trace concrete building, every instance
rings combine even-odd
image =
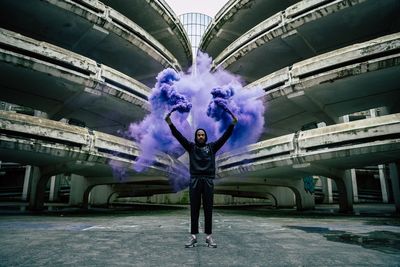
[[[179,16],[180,19],[188,35],[191,45],[193,53],[194,59],[195,60],[197,52],[198,51],[201,39],[207,27],[210,23],[212,19],[212,18],[204,14],[198,13],[187,13]]]
[[[265,90],[263,99],[266,106],[264,140],[253,146],[262,147],[267,143],[279,145],[282,139],[295,140],[314,132],[323,131],[333,137],[326,148],[325,143],[329,138],[322,137],[314,144],[328,153],[334,143],[339,142],[341,147],[349,145],[356,147],[371,137],[363,137],[355,131],[347,132],[357,137],[352,141],[338,141],[345,137],[334,129],[346,129],[352,120],[363,119],[363,123],[373,122],[376,116],[398,113],[399,86],[398,75],[398,36],[400,21],[397,15],[400,9],[400,3],[396,1],[255,1],[229,1],[213,20],[203,37],[200,49],[213,56],[214,68],[224,68],[243,77],[248,90],[256,86]],[[332,187],[337,189],[341,211],[352,211],[352,201],[364,201],[373,194],[364,192],[365,198],[358,193],[359,186],[379,192],[378,201],[387,202],[389,198],[399,207],[398,167],[399,151],[395,152],[390,160],[371,152],[367,152],[372,162],[358,164],[352,159],[359,157],[360,153],[346,152],[347,168],[335,160],[335,164],[330,164],[327,154],[315,152],[322,161],[313,169],[310,160],[297,159],[297,153],[304,155],[314,150],[310,148],[302,150],[299,141],[291,141],[277,150],[282,158],[285,150],[293,148],[288,157],[290,168],[287,173],[273,161],[268,165],[270,157],[258,151],[259,160],[266,163],[259,174],[255,163],[241,164],[248,157],[253,162],[252,156],[228,154],[220,157],[235,158],[227,169],[238,169],[221,180],[221,186],[225,183],[231,186],[235,176],[248,176],[256,182],[267,185],[280,185],[284,183],[295,192],[298,208],[302,209],[303,202],[314,206],[304,189],[300,190],[303,179],[311,175],[320,187],[325,202],[333,202]],[[366,179],[373,168],[377,182],[374,187],[368,187]],[[396,140],[400,127],[396,126],[393,133]],[[225,176],[226,170],[220,166],[220,175]],[[259,194],[259,190],[253,188],[253,194]],[[245,190],[251,195],[251,186]],[[380,137],[373,142],[382,141]],[[239,191],[236,184],[234,191]]]
[[[198,49],[212,55],[214,69],[223,68],[243,77],[246,91],[258,86],[266,92],[262,98],[266,106],[265,125],[262,140],[248,147],[248,152],[232,151],[219,156],[215,193],[229,196],[224,201],[232,202],[237,197],[265,199],[277,207],[295,207],[299,210],[313,209],[315,204],[314,183],[323,202],[339,201],[341,212],[351,212],[353,202],[364,201],[379,192],[375,201],[394,202],[400,212],[399,162],[400,158],[399,67],[400,31],[400,2],[396,0],[324,0],[302,1],[264,0],[230,0],[212,20],[201,14],[192,13],[181,15],[182,23],[163,1],[66,0],[20,1],[5,0],[0,2],[0,100],[4,102],[0,116],[0,145],[1,177],[5,199],[3,205],[13,204],[39,210],[61,199],[64,186],[71,188],[67,205],[110,204],[126,197],[146,197],[173,192],[169,182],[171,177],[180,178],[181,161],[164,154],[158,155],[157,161],[147,172],[140,174],[130,170],[139,152],[135,143],[120,136],[119,130],[131,122],[140,121],[149,111],[148,97],[158,72],[167,67],[180,71],[189,68]],[[113,166],[126,166],[123,182],[113,175]]]
[[[70,196],[67,204],[87,206],[91,194],[94,203],[107,203],[114,192],[115,184],[121,183],[112,171],[113,165],[131,167],[137,156],[138,149],[132,141],[121,138],[119,132],[132,122],[139,121],[149,112],[148,96],[158,73],[168,66],[179,71],[192,65],[192,52],[188,38],[178,18],[163,1],[51,1],[45,1],[2,1],[0,5],[0,28],[1,49],[0,100],[4,101],[1,128],[1,156],[2,166],[14,166],[7,162],[20,163],[20,182],[13,188],[5,186],[4,199],[32,209],[41,209],[45,202],[51,202],[60,197],[62,186],[66,183],[70,189]],[[128,174],[124,189],[131,188],[132,196],[150,195],[157,193],[173,192],[169,185],[168,177],[180,176],[173,167],[182,164],[166,155],[160,155],[155,168],[151,168],[141,178],[134,174]],[[13,181],[15,175],[6,170],[1,180]],[[147,188],[148,184],[156,184],[155,190]],[[35,117],[23,115],[27,109]]]

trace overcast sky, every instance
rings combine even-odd
[[[193,12],[202,13],[212,17],[214,17],[217,13],[224,5],[227,1],[228,0],[165,0],[170,7],[174,10],[175,14],[179,16],[180,15],[186,13]]]

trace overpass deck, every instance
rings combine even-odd
[[[105,64],[150,86],[154,85],[156,76],[163,68],[170,67],[180,70],[180,66],[175,58],[165,47],[139,26],[115,10],[96,0],[92,1],[71,0],[19,1],[6,0],[0,2],[0,25],[8,30],[15,31],[35,39],[53,44],[83,55],[95,60],[101,64]]]
[[[275,181],[286,180],[295,180],[310,175],[321,175],[329,177],[338,177],[343,170],[369,165],[393,162],[400,159],[400,114],[394,114],[385,116],[329,126],[322,128],[299,132],[259,142],[242,149],[225,153],[217,158],[218,169],[217,174],[220,185],[245,183],[255,185],[259,184],[274,185],[282,185]],[[158,181],[169,174],[176,172],[183,175],[178,168],[185,168],[182,163],[170,157],[161,155],[157,158],[156,164],[150,167],[148,172],[139,175],[132,170],[132,165],[139,152],[137,148],[133,142],[117,137],[94,131],[49,120],[7,112],[0,112],[0,123],[1,127],[0,144],[1,159],[21,163],[45,167],[60,173],[66,172],[79,174],[88,177],[104,177],[98,183],[117,183],[112,174],[111,160],[118,165],[126,168],[126,182]]]
[[[200,49],[207,52],[211,56],[215,58],[229,45],[239,37],[254,26],[278,12],[299,1],[300,0],[229,0],[224,6],[216,15],[206,30],[203,37],[200,45]]]
[[[128,1],[124,0],[102,0],[102,2],[116,10],[137,24],[162,44],[165,48],[175,56],[182,68],[189,68],[192,63],[192,54],[190,42],[182,24],[179,19],[167,4],[162,0],[151,1],[135,0]]]
[[[133,141],[92,130],[46,119],[9,112],[0,111],[0,156],[2,160],[37,166],[45,169],[49,174],[73,173],[87,177],[91,177],[100,183],[119,183],[118,177],[113,178],[113,167],[123,168],[125,172],[124,177],[124,182],[157,181],[168,181],[168,177],[180,178],[180,169],[185,169],[182,163],[162,153],[157,155],[155,164],[149,167],[147,171],[138,174],[132,169],[140,150]]]
[[[283,136],[259,142],[242,149],[225,153],[217,157],[218,167],[218,177],[228,179],[238,177],[242,182],[249,178],[257,178],[249,181],[258,181],[263,183],[270,178],[278,178],[295,179],[304,177],[308,175],[320,175],[330,177],[335,177],[342,171],[347,169],[393,162],[400,159],[400,113],[334,125],[321,128],[298,132]]]
[[[303,125],[325,121],[328,125],[337,122],[338,118],[343,115],[374,108],[385,106],[392,112],[398,112],[398,100],[400,96],[399,84],[400,58],[399,50],[400,46],[400,34],[396,33],[333,51],[302,61],[268,75],[246,86],[250,90],[254,87],[261,87],[265,92],[264,100],[266,107],[265,120],[266,124],[264,138],[288,134],[300,130]]]
[[[382,1],[360,0],[350,2],[346,0],[321,1],[303,1],[289,7],[284,11],[273,15],[244,34],[220,53],[214,61],[214,69],[220,67],[242,76],[247,83],[252,82],[279,69],[299,61],[358,42],[362,42],[383,35],[400,31],[400,20],[397,15],[400,11],[400,3],[395,0]]]
[[[34,108],[48,113],[49,118],[56,120],[63,118],[74,118],[84,122],[89,128],[115,134],[118,130],[122,130],[131,122],[142,119],[149,110],[147,99],[150,94],[150,89],[143,84],[105,65],[99,64],[93,60],[44,42],[40,42],[0,28],[0,85],[1,89],[0,96],[5,101]]]

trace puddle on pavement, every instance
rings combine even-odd
[[[393,232],[389,231],[375,231],[367,233],[359,234],[354,234],[350,232],[335,230],[330,230],[329,228],[317,227],[293,226],[284,226],[291,229],[295,229],[302,230],[309,233],[317,233],[323,235],[328,241],[338,242],[362,246],[364,248],[377,250],[382,252],[396,254],[400,252],[400,233]]]

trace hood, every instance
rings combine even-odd
[[[194,140],[195,140],[196,145],[202,147],[200,146],[205,146],[207,142],[208,138],[207,133],[205,130],[206,129],[200,128],[198,128],[195,132]],[[205,142],[204,144],[200,144],[197,142],[197,138],[196,138],[198,130],[199,132],[200,130],[204,131],[205,135]]]

